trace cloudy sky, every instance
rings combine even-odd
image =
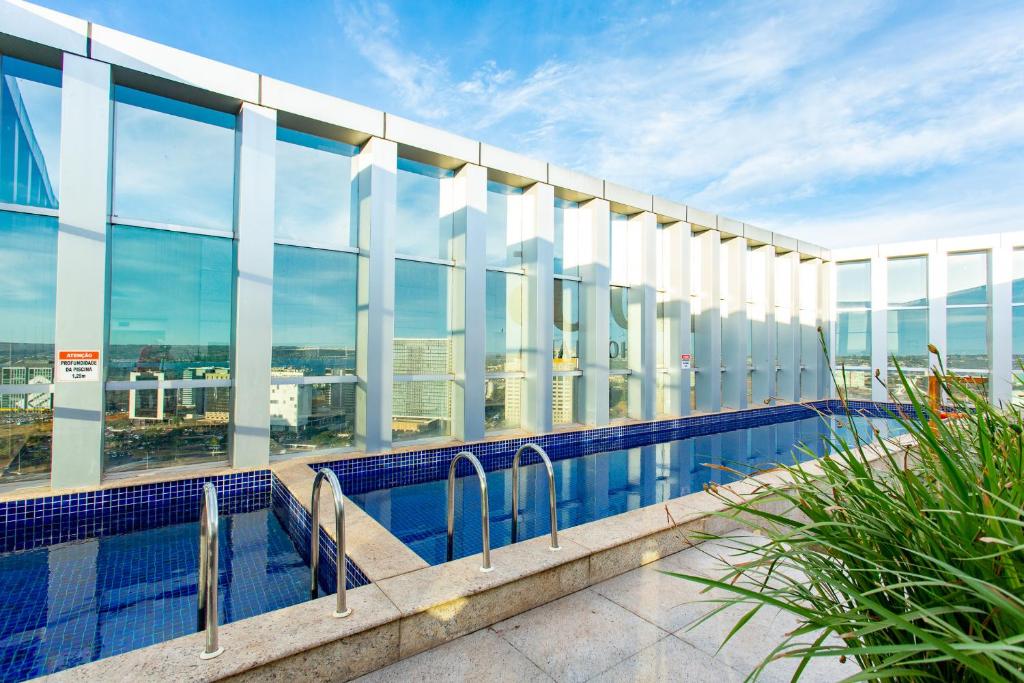
[[[915,1],[889,2],[620,2],[468,3],[304,0],[300,3],[247,0],[152,2],[148,0],[41,0],[45,5],[180,48],[346,98],[549,161],[832,247],[887,241],[1024,229],[1024,3]]]

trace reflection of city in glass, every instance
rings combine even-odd
[[[0,58],[0,159],[0,202],[56,209],[58,204],[61,88],[61,73],[57,70],[4,56]]]

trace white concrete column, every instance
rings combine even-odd
[[[656,416],[657,374],[657,262],[657,225],[656,216],[648,211],[630,216],[628,230],[630,235],[629,264],[630,286],[628,308],[628,334],[627,361],[630,372],[628,379],[628,413],[631,418],[649,420]]]
[[[523,425],[526,430],[538,433],[550,432],[552,428],[552,357],[553,335],[553,278],[554,194],[552,185],[537,183],[524,191],[523,259],[526,276],[526,290],[523,358],[525,374],[523,396]]]
[[[872,374],[871,397],[873,401],[884,402],[890,400],[882,383],[887,382],[888,356],[888,259],[879,253],[871,258],[871,358]],[[875,372],[880,374],[881,383],[874,376]]]
[[[947,358],[947,316],[946,307],[947,303],[948,273],[947,252],[936,243],[927,253],[927,279],[929,308],[928,315],[928,342],[935,345],[939,350],[942,361],[945,363]],[[936,363],[935,357],[929,353],[929,362],[933,367]]]
[[[482,322],[486,319],[486,242],[487,172],[485,168],[468,163],[454,177],[454,232],[452,255],[455,262],[452,279],[453,299],[452,317],[454,370],[456,379],[453,389],[453,437],[467,441],[483,439],[484,432],[485,353],[486,349],[485,326]]]
[[[1013,341],[1012,336],[1013,332],[1012,319],[1013,244],[1005,235],[992,251],[991,266],[992,297],[991,308],[992,327],[991,360],[991,397],[993,401],[1009,404],[1012,396],[1013,375],[1020,370],[1014,366],[1012,357]]]
[[[111,129],[111,78],[109,65],[68,54],[64,54],[61,102],[60,193],[56,283],[55,351],[100,351],[100,370],[94,381],[67,383],[56,381],[53,402],[52,487],[97,486],[101,480],[106,350],[107,221],[109,217]]]
[[[785,310],[789,317],[785,320],[777,320],[778,330],[778,365],[777,384],[778,398],[784,401],[800,401],[800,367],[801,361],[800,352],[801,348],[800,329],[800,280],[799,276],[800,264],[799,252],[791,251],[777,256],[776,267],[783,269],[786,278],[787,300],[779,304],[786,306]]]
[[[664,253],[660,255],[662,259],[666,297],[664,304],[664,315],[667,372],[666,383],[664,389],[665,411],[667,415],[681,416],[690,414],[690,379],[692,371],[692,350],[690,346],[690,306],[691,226],[684,222],[676,222],[662,228]],[[682,368],[682,355],[691,355],[689,370]]]
[[[610,275],[609,232],[610,212],[608,200],[592,199],[579,207],[580,273],[581,277],[580,364],[583,374],[581,381],[581,420],[587,425],[605,425],[609,418],[609,281]]]
[[[757,310],[760,316],[753,319],[751,333],[752,345],[751,354],[753,367],[751,400],[753,405],[763,405],[767,399],[776,395],[776,371],[775,286],[775,247],[771,245],[763,245],[752,249],[749,255],[752,261],[748,272],[749,276],[757,278],[753,288],[757,299]]]
[[[721,318],[719,289],[720,285],[720,233],[716,230],[708,230],[694,237],[701,261],[701,285],[700,296],[701,310],[696,322],[695,337],[695,359],[697,363],[696,392],[697,409],[704,412],[718,412],[722,406],[721,383]]]
[[[267,464],[269,460],[269,407],[271,372],[275,190],[276,110],[243,102],[238,118],[235,207],[236,257],[237,270],[234,331],[231,352],[231,367],[233,383],[231,424],[229,430],[229,450],[233,467],[253,467]]]
[[[367,451],[388,449],[391,444],[391,420],[393,385],[393,351],[395,284],[395,238],[397,191],[397,146],[395,142],[371,137],[357,157],[359,204],[359,243],[357,331],[356,440],[358,445]]]
[[[737,409],[747,408],[747,393],[746,389],[748,330],[746,309],[747,241],[741,237],[735,237],[721,243],[721,257],[725,262],[728,278],[724,295],[725,307],[722,313],[722,357],[724,369],[722,376],[722,402],[724,406]]]

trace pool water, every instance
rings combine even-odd
[[[0,569],[5,597],[0,603],[0,681],[23,680],[196,632],[198,522],[191,522],[0,555]],[[258,510],[220,516],[219,530],[219,606],[221,623],[229,623],[309,599],[309,568],[270,506]],[[322,594],[334,592],[321,586]]]
[[[726,483],[742,477],[706,465],[722,465],[747,473],[779,463],[791,464],[808,456],[797,449],[803,443],[819,456],[829,453],[825,440],[833,430],[848,437],[853,428],[867,441],[873,436],[872,426],[883,435],[894,435],[901,431],[896,421],[883,418],[823,418],[818,416],[631,448],[565,457],[553,461],[559,530],[699,491],[708,483]],[[446,560],[446,479],[350,494],[350,498],[430,564],[440,564]],[[550,528],[546,472],[536,455],[524,454],[520,477],[520,541],[548,533]],[[482,552],[479,482],[475,474],[456,478],[454,558]],[[491,547],[496,548],[511,543],[511,469],[487,472]]]

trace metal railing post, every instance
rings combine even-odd
[[[311,513],[311,539],[310,560],[311,576],[310,591],[311,599],[316,599],[318,595],[319,539],[319,505],[322,483],[326,480],[329,484],[333,494],[338,555],[336,577],[336,608],[333,616],[339,618],[349,616],[352,611],[346,605],[346,567],[344,509],[344,497],[340,483],[335,473],[328,468],[321,468],[316,474],[312,488]]]
[[[548,481],[550,516],[550,550],[560,550],[557,534],[556,496],[553,467],[551,462],[545,451],[538,444],[528,443],[520,447],[514,455],[512,467],[512,507],[511,542],[515,544],[518,540],[519,490],[519,478],[518,473],[521,455],[527,450],[531,449],[539,455],[545,465]]]
[[[481,571],[488,572],[493,569],[490,562],[489,510],[487,482],[485,472],[477,457],[468,451],[461,451],[453,459],[449,468],[447,491],[447,561],[451,561],[453,556],[455,471],[457,463],[464,458],[470,461],[474,467],[480,484],[481,494],[482,551],[482,562]]]
[[[200,527],[200,552],[198,578],[197,630],[201,631],[205,629],[205,647],[199,658],[206,660],[219,656],[223,651],[218,642],[218,533],[219,520],[216,489],[212,483],[206,482],[203,487],[203,497],[201,503],[199,523]]]

